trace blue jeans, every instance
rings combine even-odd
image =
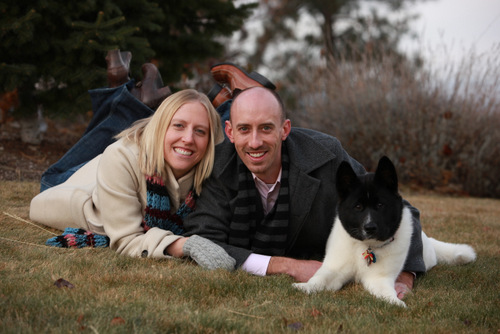
[[[223,130],[225,127],[225,121],[230,119],[230,109],[232,104],[232,100],[228,100],[223,103],[217,108],[217,112],[218,112],[221,118],[222,126]]]
[[[114,88],[100,88],[89,91],[92,103],[93,117],[89,123],[86,130],[78,142],[69,150],[65,154],[62,158],[48,168],[43,174],[41,178],[41,185],[40,192],[64,182],[80,168],[88,162],[100,154],[111,144],[115,141],[114,136],[129,127],[137,120],[151,116],[155,112],[133,96],[130,91],[135,84],[135,80],[130,80],[129,82],[121,86]],[[229,112],[232,101],[226,101],[217,109],[221,116],[223,129],[224,128],[225,120],[229,118]]]

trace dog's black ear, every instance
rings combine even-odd
[[[379,162],[376,170],[374,179],[377,183],[385,185],[388,189],[396,193],[398,192],[398,181],[397,172],[394,165],[388,157],[384,156],[379,160]]]
[[[353,187],[357,185],[360,182],[356,174],[349,163],[346,161],[342,161],[337,171],[336,180],[336,186],[338,195],[341,200],[346,198]]]

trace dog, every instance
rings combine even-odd
[[[396,279],[402,270],[408,253],[413,232],[413,218],[408,204],[401,197],[398,190],[398,179],[395,167],[389,158],[381,157],[375,172],[357,176],[350,164],[344,161],[339,166],[336,177],[339,200],[335,221],[327,242],[324,260],[320,268],[307,283],[294,283],[295,287],[308,293],[324,290],[338,291],[349,281],[360,282],[369,293],[399,306],[406,307],[405,303],[398,298],[394,287]],[[434,267],[437,263],[462,264],[472,262],[477,258],[474,249],[468,245],[447,243],[428,237],[422,231],[423,255],[426,271]]]

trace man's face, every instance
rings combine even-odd
[[[264,89],[258,88],[254,88],[250,90],[243,92],[233,103],[231,110],[231,120],[226,122],[225,132],[232,143],[234,143],[237,153],[250,171],[263,181],[270,184],[276,182],[281,166],[281,151],[282,141],[286,139],[291,129],[291,124],[289,120],[282,121],[282,115],[279,103],[273,95]]]

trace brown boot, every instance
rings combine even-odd
[[[137,82],[134,88],[132,88],[131,93],[138,99],[149,107],[154,110],[160,105],[163,100],[171,94],[171,90],[168,86],[163,87],[163,82],[160,74],[157,68],[154,64],[150,63],[143,64],[141,69],[142,71],[143,77],[142,81]]]
[[[226,86],[222,86],[216,83],[212,88],[207,95],[213,106],[216,108],[226,101],[232,98],[232,94],[230,88]]]
[[[124,84],[130,80],[129,75],[130,62],[132,57],[131,52],[126,51],[122,52],[118,49],[108,51],[106,58],[107,68],[107,72],[108,86],[111,88],[117,87]]]
[[[236,89],[241,90],[256,86],[265,87],[273,90],[276,89],[275,85],[263,76],[256,72],[247,73],[243,68],[231,63],[223,63],[214,65],[211,69],[211,73],[214,79],[221,85],[225,84],[229,86],[233,94]]]

